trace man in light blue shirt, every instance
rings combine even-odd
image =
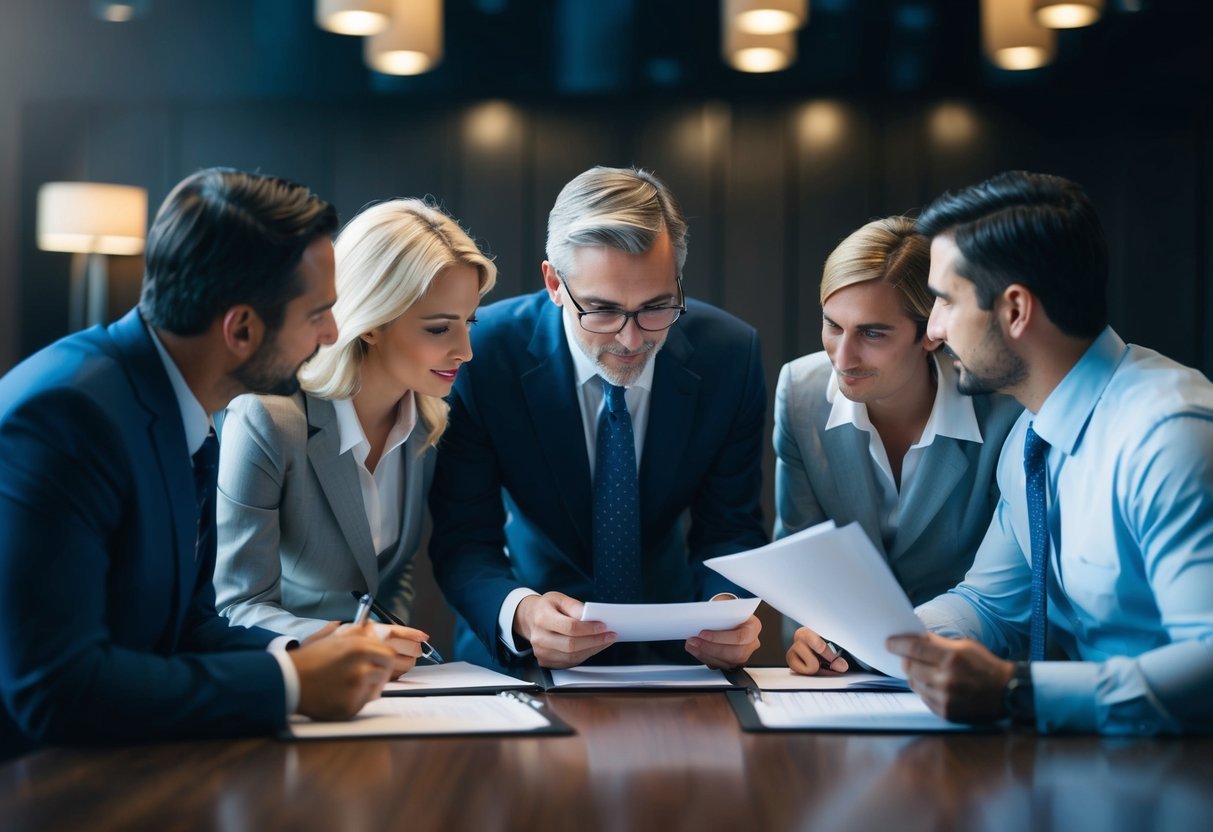
[[[972,568],[961,585],[917,609],[931,634],[891,638],[889,648],[903,657],[911,686],[933,710],[952,720],[978,722],[1008,717],[1038,730],[1144,734],[1207,731],[1213,724],[1213,465],[1213,386],[1203,375],[1142,347],[1127,346],[1106,323],[1107,250],[1099,220],[1081,187],[1057,177],[1015,172],[939,198],[919,219],[919,231],[933,238],[929,284],[937,299],[928,326],[929,337],[944,340],[958,370],[961,393],[1008,392],[1027,408],[1007,439],[997,473],[1002,496]]]

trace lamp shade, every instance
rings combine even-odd
[[[1085,27],[1098,21],[1102,15],[1105,5],[1105,0],[1034,0],[1034,8],[1037,21],[1045,27],[1056,29]]]
[[[727,16],[738,30],[751,34],[769,35],[795,31],[804,25],[808,16],[808,0],[725,0]]]
[[[41,185],[38,193],[37,216],[37,242],[40,250],[125,255],[139,254],[144,250],[147,215],[147,192],[142,187],[84,182],[52,182]]]
[[[1034,15],[1033,0],[981,0],[981,20],[983,48],[988,58],[998,67],[1009,70],[1026,70],[1038,68],[1051,62],[1056,52],[1056,32],[1041,26]]]
[[[751,73],[773,72],[785,69],[794,63],[796,56],[796,40],[794,30],[773,34],[755,34],[743,31],[736,24],[732,0],[727,0],[722,5],[722,53],[726,62],[736,70]]]
[[[414,75],[426,72],[438,65],[443,58],[443,0],[393,0],[391,22],[387,29],[366,39],[364,43],[364,62],[378,72],[395,75]]]
[[[384,31],[389,26],[391,11],[391,0],[315,0],[315,22],[321,28],[338,34],[362,36],[371,35]]]

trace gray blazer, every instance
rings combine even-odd
[[[893,573],[914,604],[923,603],[959,583],[967,571],[990,522],[999,495],[995,473],[1004,440],[1023,408],[1007,396],[974,396],[973,405],[983,440],[982,444],[939,435],[926,450],[908,492],[904,495],[900,524],[891,548],[886,550],[880,530],[878,488],[867,433],[848,424],[825,430],[832,406],[826,397],[832,369],[824,351],[793,360],[782,368],[776,392],[774,446],[777,455],[775,537],[782,537],[831,518],[840,526],[857,520],[892,568]]]
[[[436,451],[431,447],[418,457],[427,433],[420,421],[402,448],[404,502],[400,540],[381,566],[374,550],[355,463],[350,453],[339,455],[340,440],[336,413],[331,403],[300,392],[290,397],[242,395],[232,402],[223,420],[217,505],[218,557],[214,578],[217,609],[236,624],[261,627],[284,634],[305,638],[329,620],[350,619],[357,604],[350,591],[370,591],[378,602],[408,622],[413,596],[412,559],[420,543]]]

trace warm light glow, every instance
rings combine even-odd
[[[389,0],[316,0],[315,11],[316,24],[323,29],[339,34],[358,36],[369,36],[383,31],[389,26],[391,9]]]
[[[791,62],[791,56],[775,47],[751,47],[739,50],[733,54],[733,63],[734,67],[744,72],[761,73],[777,71],[786,68]]]
[[[464,127],[469,143],[483,150],[499,149],[508,145],[511,138],[519,136],[523,128],[521,113],[513,106],[503,101],[489,101],[470,110],[465,118]]]
[[[443,0],[393,0],[391,10],[391,23],[387,29],[366,39],[364,43],[364,62],[373,69],[386,74],[401,75],[416,75],[432,69],[441,62],[443,55]]]
[[[1104,6],[1104,0],[1035,0],[1035,14],[1039,23],[1052,29],[1075,28],[1089,26],[1100,19]]]
[[[841,106],[831,101],[818,101],[806,105],[800,113],[798,121],[798,131],[804,146],[811,149],[820,150],[833,146],[843,137],[846,131],[847,114]]]
[[[1050,59],[1050,53],[1041,47],[1029,46],[1021,46],[1019,47],[1010,47],[998,50],[994,56],[994,63],[1001,68],[1015,71],[1035,69],[1047,65]]]
[[[396,50],[374,54],[370,59],[373,68],[381,73],[396,75],[417,75],[425,72],[431,67],[433,62],[430,57],[420,52],[404,50]]]
[[[768,9],[759,9],[739,15],[736,22],[739,28],[747,32],[755,34],[773,34],[790,31],[797,29],[799,21],[795,16],[783,11]]]
[[[130,20],[134,17],[134,7],[128,4],[116,3],[112,3],[105,7],[102,12],[104,19],[111,22],[126,22]]]
[[[981,0],[981,20],[983,48],[988,58],[998,67],[1009,70],[1028,70],[1044,66],[1051,61],[1056,51],[1056,31],[1040,26],[1035,17],[1033,8],[1034,0]]]
[[[804,26],[808,16],[808,0],[723,0],[722,9],[725,23],[749,34],[768,35],[792,32]]]
[[[147,194],[144,189],[130,186],[80,182],[53,182],[44,184],[39,190],[37,204],[37,242],[40,250],[128,255],[142,253],[146,234]]]
[[[942,145],[958,146],[970,143],[977,136],[978,122],[971,109],[963,104],[945,103],[937,106],[931,114],[929,121],[929,132],[934,141]]]

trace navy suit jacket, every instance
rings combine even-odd
[[[594,600],[591,539],[592,483],[572,361],[558,308],[541,292],[495,303],[480,312],[472,337],[475,359],[460,370],[453,393],[450,425],[440,445],[431,496],[434,531],[430,549],[436,580],[462,620],[455,653],[471,660],[508,664],[513,659],[498,637],[498,618],[503,600],[516,588],[526,586],[540,592],[557,590],[583,601]],[[760,546],[766,542],[760,503],[766,392],[757,333],[745,323],[709,305],[690,301],[687,313],[674,325],[656,359],[648,423],[639,469],[644,600],[651,603],[705,600],[721,590],[745,594],[701,563],[704,559]],[[669,656],[690,659],[679,642]]]
[[[195,554],[198,514],[192,468],[176,398],[155,346],[137,310],[113,324],[69,336],[29,358],[0,380],[0,754],[21,752],[40,743],[88,743],[270,732],[285,724],[285,687],[276,659],[264,650],[272,633],[231,626],[215,612],[212,579],[215,550]]]

